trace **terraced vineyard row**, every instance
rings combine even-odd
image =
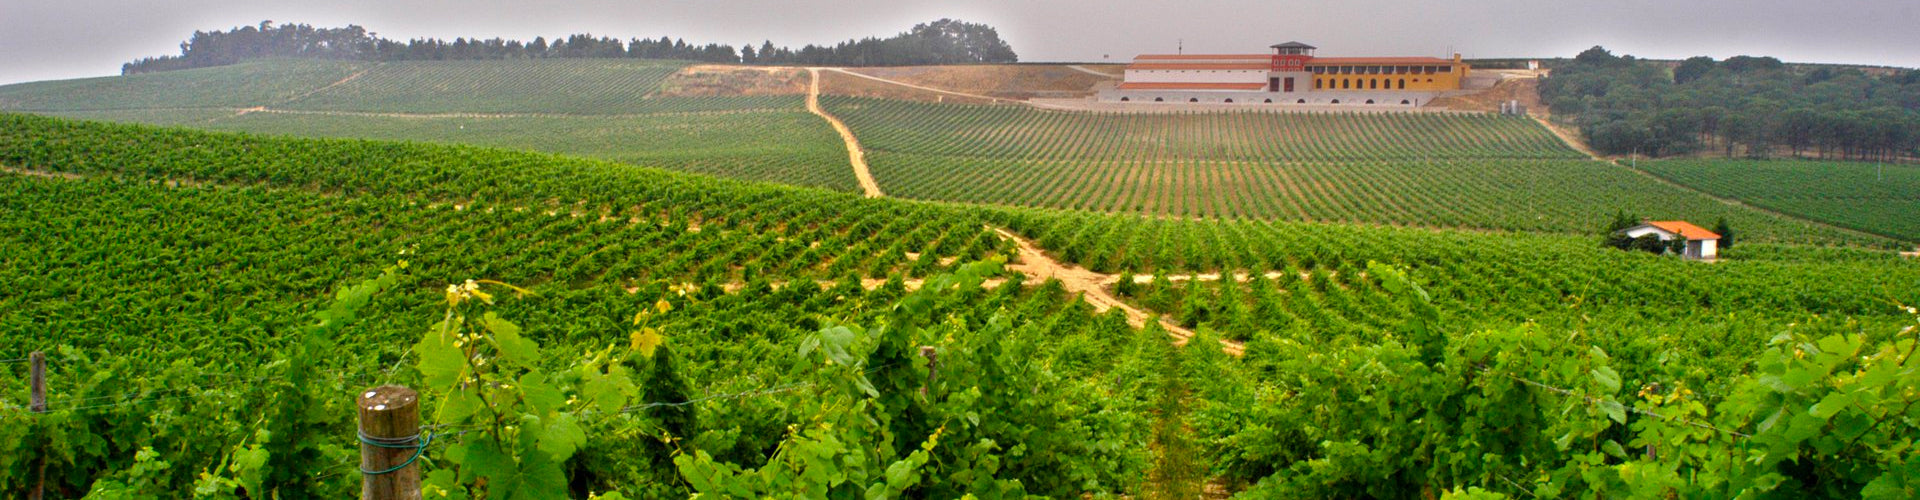
[[[1895,237],[1911,242],[1920,242],[1920,167],[1903,164],[1890,165],[1854,162],[1718,160],[1666,160],[1640,163],[1641,168],[1672,181],[1724,197],[1738,199],[1754,205],[1864,231]]]
[[[975,159],[1066,160],[1104,162],[1132,161],[1147,162],[1201,160],[1255,162],[1364,161],[1428,161],[1454,159],[1574,159],[1583,157],[1530,121],[1479,114],[1443,114],[1202,112],[1179,114],[1112,114],[1050,111],[1012,105],[964,105],[832,96],[823,98],[823,105],[853,128],[866,146],[874,151],[960,157]]]

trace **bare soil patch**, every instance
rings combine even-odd
[[[1528,110],[1528,114],[1536,116],[1550,116],[1549,111],[1540,98],[1537,78],[1508,78],[1498,82],[1491,88],[1475,93],[1437,98],[1429,102],[1426,107],[1442,108],[1459,111],[1498,112],[1502,103],[1518,100]]]
[[[727,96],[789,95],[805,94],[808,90],[808,78],[804,71],[796,68],[723,65],[694,65],[686,67],[666,79],[662,84],[662,89],[657,95],[664,97],[704,97]]]
[[[849,127],[836,117],[824,110],[818,101],[822,86],[821,77],[821,70],[810,67],[807,71],[810,79],[806,102],[806,107],[808,111],[826,120],[842,138],[849,155],[849,161],[866,198],[877,198],[885,196],[878,185],[864,159],[864,151],[858,140]]]
[[[1002,228],[988,227],[998,234],[1015,242],[1019,253],[1019,261],[1007,264],[1007,268],[1025,275],[1028,282],[1043,282],[1049,279],[1058,279],[1067,293],[1078,293],[1100,313],[1112,309],[1119,309],[1126,315],[1128,323],[1136,327],[1145,327],[1150,320],[1156,320],[1162,328],[1175,338],[1178,345],[1184,345],[1196,334],[1192,331],[1119,300],[1105,288],[1118,280],[1117,276],[1099,273],[1074,265],[1062,263],[1047,255],[1031,241]],[[1242,344],[1222,339],[1220,343],[1224,352],[1236,356],[1242,355],[1244,348]]]
[[[995,97],[957,95],[911,87],[904,84],[879,81],[829,69],[821,69],[819,73],[821,93],[832,95],[943,103],[988,104],[999,102]]]
[[[1096,84],[1115,80],[1119,76],[1106,72],[1102,66],[1072,65],[956,65],[952,66],[926,66],[847,68],[851,72],[906,84],[960,93],[1012,100],[1022,100],[1034,98],[1073,98],[1093,95]],[[854,85],[844,88],[838,86],[842,81],[829,80],[828,93],[886,98],[950,102],[958,97],[951,95],[930,94],[910,88],[891,88],[868,85]]]

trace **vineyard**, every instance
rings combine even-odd
[[[63,111],[236,109],[281,103],[348,77],[371,65],[361,63],[320,61],[266,60],[221,67],[127,76],[39,82],[0,86],[0,110],[44,112]]]
[[[320,62],[270,61],[225,67],[93,80],[25,84],[0,88],[0,107],[74,118],[298,136],[402,140],[494,146],[587,157],[732,178],[855,191],[859,184],[846,165],[846,152],[832,129],[804,110],[802,95],[654,97],[663,80],[685,65],[674,62],[633,60],[558,59],[533,61],[398,62],[359,66]]]
[[[431,438],[420,462],[428,493],[452,496],[650,498],[688,496],[1112,497],[1182,489],[1168,481],[1205,479],[1249,497],[1664,496],[1912,497],[1920,480],[1912,357],[1920,265],[1880,251],[1757,243],[1740,245],[1714,266],[1600,248],[1591,237],[1249,220],[1185,220],[1036,209],[950,206],[708,178],[598,161],[464,146],[259,137],[0,114],[0,227],[0,361],[32,349],[50,352],[52,414],[22,412],[21,364],[0,362],[0,492],[21,497],[43,463],[50,496],[154,497],[187,490],[206,498],[345,497],[359,484],[347,394],[388,381],[422,389]],[[1056,283],[988,286],[1013,246],[990,228],[1026,235],[1060,259],[1121,276],[1114,293],[1200,333],[1185,349],[1084,304]],[[1217,336],[1244,342],[1243,358],[1205,347]],[[937,372],[918,346],[939,352]]]
[[[560,114],[607,114],[656,112],[645,98],[660,89],[660,83],[686,64],[676,62],[609,59],[545,59],[505,61],[430,61],[383,63],[360,77],[286,104],[290,109],[403,113],[491,113],[536,112]]]
[[[1395,225],[1579,233],[1595,231],[1595,222],[1621,210],[1650,217],[1701,220],[1725,218],[1757,241],[1893,245],[1887,241],[1735,207],[1599,162],[1587,161],[1531,121],[1483,115],[1451,114],[1334,114],[1223,112],[1176,114],[1109,114],[1045,111],[1015,106],[947,105],[833,96],[824,102],[860,136],[879,183],[891,194],[909,198],[1198,218],[1354,222]]]
[[[1855,162],[1704,160],[1668,160],[1640,163],[1641,168],[1667,179],[1719,196],[1737,199],[1750,204],[1836,225],[1910,241],[1920,240],[1920,167],[1903,164],[1884,165]]]

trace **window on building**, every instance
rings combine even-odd
[[[1439,68],[1441,73],[1449,73],[1453,72],[1453,66],[1443,66]]]
[[[1272,99],[1266,99],[1265,98],[1264,103],[1269,104],[1273,103]]]
[[[1375,101],[1371,99],[1370,99],[1365,102],[1365,104],[1366,104],[1372,105],[1370,104],[1375,104]]]
[[[1337,99],[1333,99],[1331,102],[1331,104],[1336,104],[1336,105],[1341,103],[1341,101]]]
[[[1410,105],[1410,102],[1407,100],[1403,99],[1400,103],[1402,105]]]
[[[1120,100],[1120,102],[1130,102],[1130,98],[1128,97],[1122,97]]]
[[[1341,79],[1341,89],[1351,89],[1351,79]]]
[[[1297,100],[1296,104],[1307,104],[1307,103],[1304,99],[1301,99]]]
[[[1402,90],[1406,89],[1407,82],[1408,81],[1404,78],[1398,80],[1398,89]]]
[[[1191,103],[1196,103],[1200,101],[1196,98],[1190,98],[1188,102]]]
[[[1379,89],[1379,79],[1369,79],[1369,89]]]
[[[1164,102],[1164,99],[1159,97],[1155,97],[1157,98],[1154,98],[1154,102]]]
[[[1314,81],[1314,88],[1317,90],[1323,89],[1324,80],[1316,78]]]
[[[1230,98],[1224,100],[1224,103],[1234,103],[1234,100]]]

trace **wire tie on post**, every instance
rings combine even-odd
[[[414,453],[404,462],[387,469],[376,471],[370,471],[363,468],[359,470],[365,475],[382,475],[392,473],[411,465],[423,454],[425,448],[430,445],[434,437],[433,433],[426,433],[424,440],[420,434],[405,437],[391,438],[382,438],[369,436],[363,432],[357,432],[359,439],[361,443],[381,448],[392,449],[413,449]]]

